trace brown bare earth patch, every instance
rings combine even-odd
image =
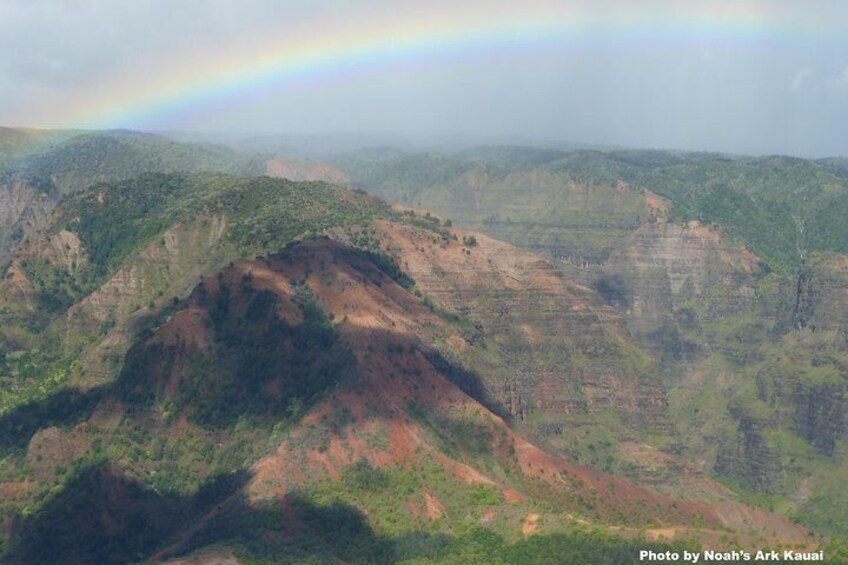
[[[653,217],[654,217],[661,221],[665,218],[663,217],[670,207],[670,204],[668,200],[646,189],[644,192],[646,202]]]
[[[26,499],[30,493],[34,491],[37,485],[33,480],[28,478],[23,480],[19,480],[0,482],[0,499],[10,502]]]
[[[441,518],[445,510],[444,504],[433,494],[425,490],[422,494],[424,502],[425,515],[429,520],[434,521]]]
[[[519,493],[510,489],[506,488],[502,490],[502,495],[505,501],[514,504],[516,504],[524,501],[525,497]]]
[[[463,482],[468,484],[495,485],[495,482],[484,474],[469,466],[458,462],[447,463],[450,468],[451,468],[453,476]]]
[[[166,322],[150,340],[149,344],[160,344],[170,347],[192,347],[203,350],[209,347],[211,339],[206,321],[206,311],[196,307],[189,307],[177,313]]]
[[[526,515],[522,525],[522,532],[525,537],[529,537],[537,532],[541,518],[539,514],[531,513]]]
[[[342,171],[328,164],[306,159],[298,159],[275,157],[266,162],[265,174],[272,177],[288,179],[294,181],[324,181],[344,186],[349,185],[351,181],[348,175]]]
[[[28,308],[32,308],[32,295],[34,291],[34,287],[17,261],[14,261],[10,263],[3,280],[0,284],[0,303],[5,303],[11,301],[17,301],[22,303]]]
[[[86,259],[79,237],[74,233],[63,229],[50,239],[50,245],[52,249],[52,253],[70,275],[78,268],[82,266]]]
[[[43,480],[49,480],[53,478],[58,467],[68,465],[87,451],[91,443],[90,437],[84,433],[80,433],[76,430],[67,431],[57,427],[52,426],[35,433],[28,444],[26,460],[28,465],[33,469],[34,476]]]

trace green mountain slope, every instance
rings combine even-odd
[[[240,153],[222,146],[177,143],[156,135],[131,132],[116,131],[104,133],[83,133],[58,142],[46,150],[34,152],[27,156],[15,167],[32,176],[51,179],[63,193],[73,192],[99,181],[126,179],[145,172],[179,172],[202,171],[247,174],[258,174],[262,172],[262,159],[257,156]]]
[[[166,306],[173,297],[183,296],[195,277],[234,258],[278,250],[292,241],[335,231],[368,244],[367,235],[359,235],[374,216],[390,214],[388,207],[366,196],[318,182],[298,183],[264,177],[254,179],[211,174],[148,174],[132,180],[96,185],[63,201],[55,211],[53,223],[17,250],[1,294],[5,347],[16,364],[10,369],[13,374],[27,375],[31,364],[39,365],[44,374],[54,369],[68,376],[68,363],[82,346],[101,332],[120,332],[127,321]],[[44,386],[23,377],[4,390],[3,406],[9,406]],[[85,330],[67,335],[71,327]],[[64,312],[76,303],[69,316]],[[83,298],[100,288],[93,297]]]
[[[64,196],[99,182],[128,179],[143,173],[204,171],[251,175],[264,173],[266,157],[241,153],[221,146],[177,143],[156,135],[125,131],[89,132],[25,130],[5,128],[0,131],[0,261],[5,261],[11,248],[41,226],[57,203]]]

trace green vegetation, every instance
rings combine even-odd
[[[142,175],[130,180],[96,185],[65,200],[59,209],[63,219],[61,227],[78,234],[89,258],[78,277],[86,290],[100,283],[129,257],[177,222],[200,213],[225,216],[228,225],[227,237],[247,253],[275,252],[293,241],[319,235],[331,229],[367,224],[379,208],[360,195],[319,182],[301,183],[263,177],[254,179],[212,174],[155,174]]]
[[[248,307],[243,318],[231,308],[230,290],[221,281],[217,293],[205,300],[215,340],[214,349],[192,352],[188,364],[182,356],[176,357],[168,346],[144,346],[130,352],[118,384],[123,397],[134,403],[156,400],[168,402],[168,412],[186,415],[203,426],[230,427],[241,418],[263,417],[273,422],[287,416],[298,418],[328,389],[346,377],[354,374],[356,363],[352,354],[339,345],[335,328],[316,304],[308,289],[300,288],[294,299],[303,317],[302,323],[290,325],[276,315],[278,297],[269,291],[247,292]],[[178,391],[170,393],[163,390],[163,384],[179,379]],[[274,394],[267,393],[273,385]]]
[[[262,157],[239,153],[222,146],[180,143],[170,141],[160,136],[127,131],[114,131],[102,133],[86,133],[73,136],[63,141],[61,137],[56,138],[54,145],[32,153],[23,159],[16,167],[32,176],[53,180],[64,194],[68,194],[86,188],[95,182],[127,179],[144,173],[157,172],[181,172],[202,171],[254,175],[264,173]]]
[[[162,309],[166,296],[183,295],[197,282],[187,277],[189,273],[220,267],[227,258],[250,257],[276,252],[292,242],[337,231],[361,231],[373,218],[390,212],[387,206],[368,197],[320,182],[300,183],[264,177],[252,179],[220,174],[173,174],[151,173],[123,181],[98,184],[68,197],[58,208],[58,217],[48,232],[49,238],[65,229],[80,238],[80,260],[68,265],[61,256],[68,250],[49,248],[46,252],[22,259],[20,265],[34,289],[35,312],[14,301],[7,301],[0,310],[5,322],[3,329],[7,342],[15,340],[26,353],[12,353],[8,384],[0,397],[0,408],[5,409],[46,395],[57,388],[50,387],[36,394],[36,390],[46,386],[49,374],[65,374],[81,350],[110,328],[108,323],[86,328],[80,333],[67,333],[63,315],[68,307],[99,287],[127,263],[143,270],[147,284],[134,309],[131,304],[122,305],[122,311],[110,312],[113,321],[132,315],[145,304]],[[139,251],[152,247],[165,248],[165,231],[184,224],[202,232],[209,248],[188,243],[192,235],[181,245],[179,263],[166,270],[156,261],[139,259]],[[374,259],[387,267],[390,261],[375,254]],[[387,273],[401,280],[402,274],[396,269]]]
[[[638,562],[638,553],[642,548],[657,551],[695,549],[692,544],[647,542],[639,539],[626,540],[592,530],[540,535],[516,541],[481,525],[468,525],[451,534],[415,528],[391,535],[379,533],[358,508],[340,501],[329,501],[308,492],[288,495],[284,500],[260,506],[247,505],[230,497],[248,479],[242,472],[212,477],[204,486],[188,496],[160,494],[108,466],[99,463],[79,470],[39,511],[26,516],[20,527],[22,534],[3,557],[6,563],[122,563],[159,557],[175,557],[222,545],[234,548],[235,555],[245,563],[336,563],[340,561],[362,563],[500,563],[505,564],[548,563],[625,564]],[[203,515],[213,516],[182,541],[178,536],[181,525],[198,521]]]
[[[461,225],[482,229],[494,237],[559,256],[583,257],[593,262],[602,259],[649,215],[639,190],[650,190],[671,201],[670,218],[675,221],[697,220],[715,225],[760,256],[770,268],[787,274],[799,266],[805,253],[816,251],[848,252],[848,226],[838,219],[848,215],[848,170],[829,163],[779,157],[748,159],[705,153],[679,153],[655,151],[577,151],[569,153],[528,148],[480,148],[449,157],[430,154],[407,155],[386,159],[371,159],[370,154],[351,154],[336,160],[336,165],[347,171],[360,184],[391,201],[428,208],[439,214],[448,214]]]

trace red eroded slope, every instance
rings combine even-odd
[[[676,500],[547,453],[514,432],[507,422],[453,384],[438,360],[440,344],[466,342],[456,327],[438,315],[379,268],[368,256],[328,239],[302,243],[277,258],[237,262],[217,276],[204,280],[205,298],[193,297],[186,311],[176,315],[155,333],[150,343],[170,343],[189,354],[193,347],[203,347],[206,339],[193,320],[202,304],[208,304],[222,285],[229,289],[233,312],[245,309],[252,293],[266,289],[279,297],[277,316],[295,325],[300,319],[293,298],[298,289],[308,288],[321,308],[334,320],[341,342],[356,358],[356,377],[346,381],[306,413],[300,423],[281,440],[276,450],[253,465],[245,492],[249,505],[282,499],[295,488],[328,480],[339,481],[351,465],[364,459],[376,468],[411,467],[436,464],[447,478],[460,484],[481,484],[497,488],[505,504],[520,504],[534,500],[555,501],[560,516],[591,516],[591,523],[625,534],[636,534],[636,528],[653,525],[657,535],[695,537],[717,545],[722,534],[732,530],[740,533],[740,543],[753,545],[753,539],[797,543],[811,540],[807,532],[784,519],[740,504]],[[452,433],[439,424],[472,420],[487,432],[489,443],[484,456],[458,441],[456,451],[446,451],[440,439]],[[418,503],[408,504],[410,515],[433,521],[443,513],[443,502],[426,490]],[[174,336],[188,329],[188,336],[178,340]]]

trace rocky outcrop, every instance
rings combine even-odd
[[[710,324],[723,318],[751,311],[754,305],[755,279],[761,268],[757,257],[744,248],[729,242],[715,229],[695,221],[679,224],[659,220],[645,223],[629,237],[627,247],[613,253],[604,265],[585,275],[594,279],[592,284],[608,301],[624,314],[636,343],[652,352],[658,360],[669,362],[690,359],[703,348],[708,350],[716,345],[707,331]]]
[[[59,197],[58,193],[52,186],[18,175],[8,175],[0,178],[0,261],[7,259],[11,247],[22,240],[25,235],[32,232],[44,224],[55,207]]]
[[[809,328],[813,330],[831,330],[844,331],[848,330],[848,256],[836,254],[815,254],[807,259],[797,276],[796,292],[793,315],[794,326],[798,329]]]
[[[61,265],[68,274],[72,276],[87,260],[80,240],[76,233],[63,229],[50,238],[50,245],[53,256],[53,261]]]
[[[738,424],[738,428],[720,439],[720,445],[713,470],[720,476],[734,478],[745,487],[758,492],[767,493],[779,492],[782,469],[779,455],[769,443],[765,434],[769,422],[745,412],[745,407],[733,406],[730,412]]]
[[[557,425],[568,429],[568,422],[587,414],[612,413],[632,427],[660,430],[665,427],[666,409],[665,389],[651,374],[649,361],[633,347],[621,316],[603,302],[596,293],[569,280],[551,262],[536,255],[476,233],[473,244],[463,244],[471,238],[464,232],[454,230],[457,240],[434,238],[431,232],[409,226],[384,225],[392,251],[415,281],[418,289],[439,308],[472,321],[466,331],[466,341],[482,351],[480,373],[485,375],[486,388],[518,423],[533,420],[535,426]],[[540,436],[547,435],[540,429],[535,429]]]
[[[793,427],[798,434],[825,455],[833,455],[837,440],[846,439],[846,421],[848,417],[848,387],[844,379],[835,381],[814,383],[798,382],[793,388],[791,397],[794,409]]]
[[[212,266],[218,266],[225,261],[218,246],[226,230],[227,222],[224,217],[202,214],[192,220],[179,223],[165,232],[159,240],[149,245],[129,261],[102,285],[68,310],[64,322],[69,330],[68,335],[89,335],[103,332],[102,336],[85,356],[80,373],[76,378],[80,384],[88,386],[109,380],[120,370],[120,364],[140,324],[149,315],[186,294],[195,283],[199,275]]]

